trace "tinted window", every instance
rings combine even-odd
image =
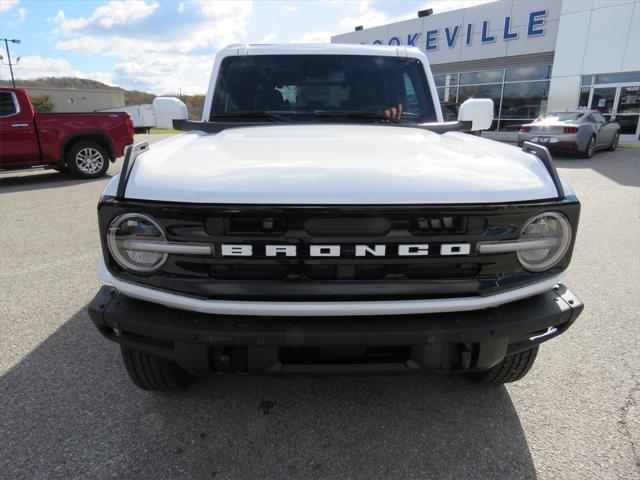
[[[489,98],[493,100],[494,104],[494,117],[498,119],[498,113],[502,88],[501,84],[496,85],[487,85],[465,86],[460,86],[458,93],[458,104],[462,104],[466,100],[470,98]]]
[[[551,67],[549,64],[545,66],[524,67],[516,68],[506,69],[505,74],[505,82],[520,81],[539,80],[550,79]]]
[[[453,86],[457,84],[457,80],[458,74],[443,74],[439,75],[434,75],[434,80],[436,87]]]
[[[586,76],[582,76],[581,83],[582,86],[590,86],[592,83],[593,77],[590,75]]]
[[[621,87],[620,94],[618,109],[618,113],[640,113],[640,86],[627,86],[625,87]]]
[[[228,57],[223,61],[215,91],[210,119],[219,113],[258,112],[269,111],[285,115],[312,114],[317,111],[362,111],[382,113],[387,109],[398,104],[403,104],[403,115],[405,119],[423,122],[437,120],[423,66],[418,60],[408,58],[344,55],[259,55],[261,56]]]
[[[581,87],[578,105],[579,110],[580,109],[587,109],[588,107],[591,88],[589,87]]]
[[[439,87],[437,89],[439,98],[441,102],[455,102],[457,97],[457,87]]]
[[[0,117],[8,116],[17,113],[17,109],[14,101],[13,96],[10,92],[0,92]]]
[[[600,84],[629,82],[636,81],[640,81],[640,72],[626,72],[622,73],[600,75],[596,75],[594,83]]]
[[[446,75],[434,75],[434,82],[437,88],[438,87],[445,86],[446,84]]]
[[[498,70],[477,72],[468,72],[460,74],[460,85],[482,84],[491,83],[501,83],[503,80],[503,70],[502,69]]]
[[[534,82],[505,84],[503,94],[501,118],[505,118],[509,119],[514,118],[533,119],[546,109],[549,87],[549,81],[544,81],[540,82]]]

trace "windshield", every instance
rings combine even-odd
[[[418,59],[390,57],[345,55],[261,55],[229,57],[223,61],[215,90],[210,117],[211,121],[238,121],[238,117],[255,118],[265,113],[274,114],[267,118],[280,119],[285,116],[290,120],[304,120],[310,118],[322,118],[326,120],[342,116],[356,120],[374,119],[395,107],[398,120],[412,122],[433,122],[437,120],[424,69]],[[367,112],[372,116],[353,114]]]
[[[541,115],[536,121],[543,121],[547,123],[552,122],[574,122],[584,115],[584,112],[552,112]]]

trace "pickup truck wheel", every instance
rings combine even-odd
[[[511,355],[507,356],[500,362],[488,370],[483,372],[475,372],[467,374],[467,378],[475,382],[490,384],[500,384],[513,382],[519,380],[525,376],[533,365],[539,348],[537,346],[531,349]]]
[[[86,179],[99,177],[104,175],[107,171],[109,167],[109,156],[105,149],[99,144],[92,142],[81,142],[74,145],[69,149],[66,160],[66,164],[72,174],[76,177]]]
[[[194,378],[180,367],[176,362],[121,345],[121,353],[128,374],[135,385],[144,390],[157,391],[170,391],[181,390],[188,386],[192,382]]]

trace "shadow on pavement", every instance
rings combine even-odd
[[[505,388],[473,385],[456,376],[434,375],[302,378],[211,378],[202,380],[182,394],[155,394],[138,390],[129,381],[120,361],[118,348],[98,335],[84,310],[79,312],[0,379],[1,442],[0,449],[0,477],[13,479],[130,478],[178,479],[263,478],[536,478],[531,456],[517,413]]]
[[[623,149],[621,148],[613,152],[602,151],[596,152],[591,159],[583,159],[564,154],[554,154],[553,156],[557,166],[561,168],[574,169],[590,169],[596,172],[623,186],[640,186],[640,149]]]
[[[111,171],[104,176],[99,178],[85,180],[76,178],[66,172],[58,172],[53,170],[33,172],[20,172],[20,174],[3,174],[0,178],[0,194],[5,193],[11,193],[21,191],[28,191],[44,189],[66,187],[84,183],[99,182],[105,182],[120,169],[118,169],[112,173]]]

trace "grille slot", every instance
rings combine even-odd
[[[367,236],[380,236],[387,235],[392,228],[392,224],[388,219],[382,218],[314,218],[304,222],[304,228],[307,233],[311,235],[330,236],[358,235]]]
[[[347,236],[355,236],[363,238],[380,237],[388,235],[395,230],[407,231],[413,235],[473,234],[481,233],[486,227],[486,219],[482,217],[470,217],[463,215],[404,215],[391,218],[379,217],[314,217],[273,215],[253,216],[238,215],[225,217],[208,217],[205,222],[205,232],[211,236],[285,236],[291,232],[304,232],[310,236],[330,237]]]

